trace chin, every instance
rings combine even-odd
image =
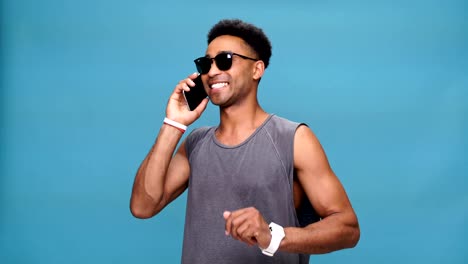
[[[215,100],[210,99],[211,103],[214,105],[219,106],[221,107],[225,105],[226,103],[225,101]]]
[[[233,104],[233,102],[229,100],[216,100],[216,98],[211,99],[210,97],[210,100],[212,104],[222,108],[226,108],[232,106]],[[218,99],[220,99],[219,97]]]

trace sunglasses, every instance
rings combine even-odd
[[[222,71],[225,71],[230,69],[232,65],[232,60],[234,55],[239,57],[245,59],[256,61],[260,60],[258,59],[251,58],[246,56],[231,52],[222,52],[217,55],[213,58],[206,57],[201,57],[194,60],[195,63],[198,71],[201,74],[206,74],[210,71],[212,63],[213,59],[214,60],[218,69]]]

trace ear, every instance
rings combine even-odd
[[[263,61],[260,60],[255,62],[253,70],[253,78],[254,80],[258,80],[263,76],[265,68],[265,65]]]

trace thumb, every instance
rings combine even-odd
[[[226,220],[230,217],[231,213],[230,211],[224,211],[223,214],[224,219]]]

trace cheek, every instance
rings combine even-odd
[[[252,77],[250,71],[249,73],[245,73],[239,77],[236,81],[237,86],[241,89],[244,90],[248,91],[248,88],[252,86]]]
[[[240,86],[244,87],[249,85],[253,78],[252,71],[249,70],[251,69],[244,69],[241,71],[237,72],[232,76],[236,76],[237,77],[233,78],[234,83],[235,81],[236,87]]]

